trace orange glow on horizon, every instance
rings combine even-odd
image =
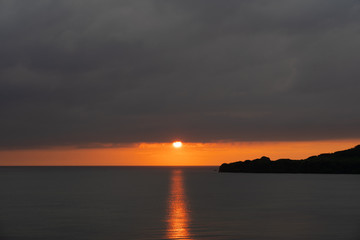
[[[190,239],[189,226],[189,218],[187,206],[186,201],[186,197],[183,184],[183,179],[182,170],[174,170],[172,173],[171,186],[170,195],[168,201],[168,216],[167,220],[168,224],[167,233],[167,238],[172,239]]]
[[[44,149],[22,150],[0,150],[0,166],[106,166],[110,165],[121,166],[197,166],[201,165],[214,166],[218,166],[225,162],[232,162],[258,158],[262,156],[267,156],[274,160],[281,158],[303,159],[313,155],[317,155],[321,153],[328,153],[348,149],[360,144],[360,140],[334,140],[332,141],[285,142],[244,142],[222,143],[187,143],[182,145],[181,150],[174,148],[173,143],[141,143],[122,147],[106,148],[64,148]]]

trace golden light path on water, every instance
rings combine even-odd
[[[174,170],[172,173],[171,182],[171,186],[170,195],[168,201],[168,216],[167,220],[168,224],[167,231],[167,238],[172,239],[191,239],[189,231],[189,218],[184,187],[183,178],[183,174],[182,170]]]

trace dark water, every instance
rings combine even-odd
[[[91,240],[148,239],[182,239],[293,240],[313,239],[330,240],[360,240],[360,175],[274,174],[217,174],[214,167],[196,168],[156,168],[106,167],[102,168],[90,167],[37,167],[25,168],[0,168],[0,240],[30,239],[43,240],[74,240],[87,239]]]

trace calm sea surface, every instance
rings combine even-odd
[[[285,240],[360,240],[360,175],[281,174],[266,174],[216,173],[215,167],[181,168],[129,167],[1,167],[0,172],[0,240],[9,240],[31,239],[38,240],[82,240],[184,239]]]

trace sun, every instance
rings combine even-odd
[[[182,146],[182,142],[180,141],[176,141],[172,143],[173,147],[177,148],[181,148]]]

